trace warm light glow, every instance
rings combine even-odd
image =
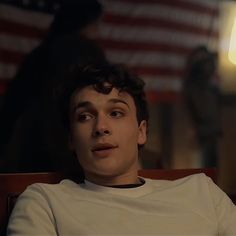
[[[231,62],[236,65],[236,18],[235,16],[234,23],[232,29],[229,48],[228,54],[228,57],[230,61]]]

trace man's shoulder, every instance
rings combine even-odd
[[[211,179],[204,174],[195,174],[186,177],[175,180],[151,180],[151,184],[153,184],[156,188],[152,195],[146,197],[153,199],[156,199],[163,202],[169,203],[169,204],[181,207],[185,209],[191,209],[194,211],[202,211],[201,214],[207,209],[212,213],[214,206],[213,208],[214,203],[211,195],[217,194],[217,192],[213,191],[215,187],[213,186],[215,185]]]
[[[60,182],[56,184],[40,183],[35,183],[31,185],[29,185],[25,191],[20,195],[23,196],[35,196],[40,195],[44,197],[47,197],[51,195],[66,194],[72,191],[80,189],[78,184],[68,179],[65,179]]]
[[[199,173],[195,174],[189,175],[188,176],[180,178],[173,180],[169,180],[149,179],[148,180],[152,182],[152,184],[160,186],[167,186],[182,185],[182,184],[184,185],[189,183],[194,184],[192,183],[197,183],[208,182],[210,178],[203,173]]]
[[[213,181],[207,176],[203,173],[199,173],[201,174],[195,174],[187,176],[183,178],[181,178],[174,180],[152,180],[148,179],[149,183],[150,181],[153,186],[155,186],[159,193],[160,192],[167,192],[171,195],[172,193],[176,195],[176,194],[180,196],[180,198],[184,195],[197,195],[199,194],[204,195],[208,195],[209,193],[209,185],[214,185]]]

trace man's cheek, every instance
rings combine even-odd
[[[138,136],[138,134],[136,130],[132,130],[130,129],[128,133],[126,135],[126,139],[129,140],[135,140]]]
[[[76,141],[77,147],[78,147],[82,150],[86,149],[85,150],[89,147],[89,142],[87,138],[78,136],[76,139]]]

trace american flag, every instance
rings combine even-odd
[[[196,46],[203,44],[212,49],[217,49],[218,43],[219,0],[100,0],[104,7],[105,13],[100,28],[99,42],[104,49],[108,58],[111,62],[125,63],[146,81],[146,88],[149,99],[153,101],[173,101],[177,99],[180,93],[186,58],[189,52]],[[14,77],[18,67],[27,53],[37,46],[46,34],[54,13],[59,6],[58,2],[54,0],[0,0],[0,94],[4,94],[7,86]]]

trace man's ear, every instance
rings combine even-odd
[[[139,128],[138,141],[138,145],[144,145],[146,143],[147,139],[147,122],[146,120],[142,120],[140,123],[138,130]]]

